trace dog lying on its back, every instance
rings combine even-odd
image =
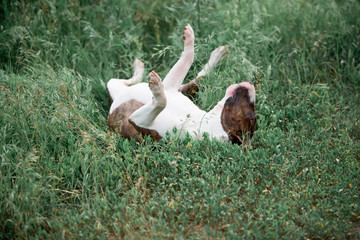
[[[111,79],[107,84],[107,89],[112,103],[108,119],[110,128],[119,132],[123,137],[141,139],[141,134],[150,135],[152,139],[158,140],[164,137],[167,131],[171,132],[175,126],[180,131],[180,137],[184,137],[187,132],[194,138],[201,138],[204,133],[208,133],[211,138],[234,143],[247,145],[255,130],[256,123],[255,108],[255,88],[251,82],[244,82],[229,86],[224,97],[211,111],[207,112],[198,108],[187,96],[192,97],[198,90],[198,85],[201,78],[210,72],[227,53],[227,46],[220,46],[211,53],[209,61],[205,66],[203,70],[199,72],[196,79],[184,85],[182,83],[193,62],[194,56],[194,32],[189,24],[183,29],[184,51],[180,58],[167,75],[163,81],[155,72],[151,72],[148,79],[148,84],[140,82],[144,72],[144,64],[137,58],[134,63],[134,76],[129,80]]]

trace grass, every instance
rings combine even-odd
[[[81,1],[20,0],[2,2],[0,10],[0,97],[1,101],[0,118],[0,239],[64,239],[171,238],[322,239],[360,239],[360,127],[360,62],[360,38],[359,1],[291,1],[287,0],[191,1]],[[182,51],[181,30],[186,23],[191,23],[196,33],[196,59],[186,81],[194,77],[206,62],[212,49],[227,44],[230,50],[229,56],[211,75],[205,78],[195,103],[203,109],[209,109],[220,100],[229,84],[242,81],[254,80],[257,92],[258,127],[250,149],[210,140],[206,137],[200,141],[170,137],[168,141],[138,143],[124,139],[107,129],[107,114],[110,106],[105,87],[107,80],[113,77],[130,78],[134,57],[142,58],[148,71],[155,70],[163,77]]]

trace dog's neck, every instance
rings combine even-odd
[[[227,98],[229,97],[227,96],[225,96],[222,100],[217,103],[217,104],[210,112],[214,111],[215,112],[220,112],[220,115],[222,111],[224,107],[224,105],[225,103]]]
[[[219,102],[213,109],[208,112],[206,112],[202,119],[199,119],[198,124],[198,133],[201,137],[204,133],[210,133],[210,134],[212,138],[216,138],[219,140],[228,141],[228,136],[226,132],[225,132],[221,122],[221,116],[224,105],[226,98],[225,98]]]

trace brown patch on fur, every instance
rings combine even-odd
[[[109,128],[115,131],[120,133],[122,137],[128,138],[128,139],[132,138],[136,138],[137,140],[141,140],[139,132],[135,129],[133,125],[129,123],[128,118],[132,113],[144,105],[144,104],[141,103],[135,100],[131,100],[122,104],[113,111],[108,117],[108,122]]]
[[[130,100],[122,104],[118,107],[108,116],[108,120],[109,128],[121,134],[121,136],[129,139],[134,138],[138,141],[143,141],[142,135],[147,135],[151,136],[152,140],[158,141],[162,138],[157,131],[148,129],[142,128],[138,126],[133,122],[129,120],[129,116],[138,109],[144,105],[138,101],[134,100]]]
[[[129,119],[128,121],[134,126],[137,131],[143,135],[147,135],[151,137],[152,140],[157,141],[161,140],[162,138],[156,130],[153,130],[144,128],[137,126],[134,122]]]
[[[225,132],[227,132],[229,139],[232,143],[241,144],[247,145],[253,134],[255,130],[256,124],[256,120],[255,109],[254,104],[250,102],[249,93],[247,88],[243,87],[238,87],[232,97],[230,97],[226,100],[221,116],[221,122]]]
[[[201,77],[200,77],[198,78],[197,78],[188,83],[183,85],[179,90],[180,92],[186,96],[191,100],[195,97],[196,93],[199,91],[199,87],[198,86],[201,79]]]

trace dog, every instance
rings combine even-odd
[[[184,85],[182,83],[194,60],[194,32],[189,23],[183,30],[184,50],[179,59],[163,80],[153,71],[149,74],[148,83],[140,83],[144,72],[144,64],[137,58],[134,62],[134,74],[132,78],[126,80],[122,79],[110,79],[107,84],[107,89],[111,104],[108,120],[110,128],[120,133],[122,137],[142,139],[141,135],[150,135],[153,140],[159,140],[165,137],[167,132],[172,132],[175,127],[180,137],[184,137],[188,134],[195,139],[201,139],[205,132],[212,139],[247,145],[254,133],[256,125],[255,104],[255,89],[252,82],[243,82],[229,86],[224,96],[211,111],[207,112],[198,108],[191,100],[198,90],[198,86],[201,78],[208,74],[228,53],[227,46],[220,46],[213,51],[208,62],[198,74],[195,79]]]

